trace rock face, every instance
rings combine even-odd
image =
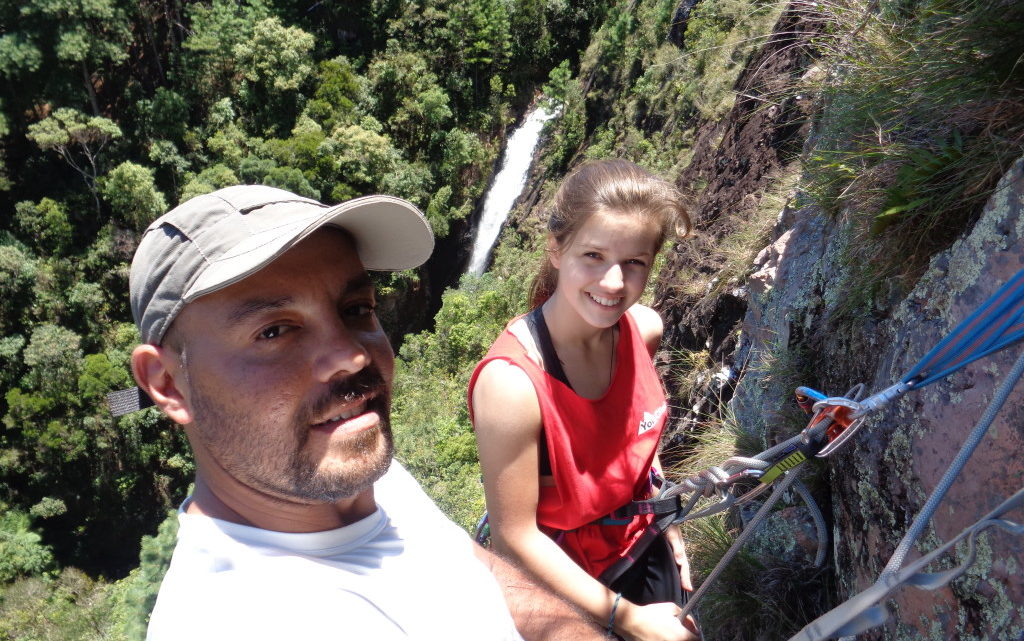
[[[680,251],[669,257],[664,273],[674,273],[691,267],[708,274],[722,267],[715,248],[720,239],[744,225],[770,185],[779,175],[786,161],[798,152],[807,132],[808,102],[786,93],[786,89],[805,73],[812,59],[814,38],[820,35],[823,24],[815,15],[790,6],[780,17],[771,37],[746,66],[736,83],[737,99],[728,116],[720,122],[708,122],[698,130],[693,150],[693,161],[677,180],[684,192],[702,183],[706,185],[691,211],[696,235],[680,245]],[[667,344],[687,349],[712,348],[714,358],[730,352],[733,347],[729,337],[737,320],[743,316],[745,305],[741,296],[700,297],[686,291],[686,284],[667,279],[657,283],[656,304],[665,321]]]
[[[821,335],[844,301],[846,276],[837,257],[847,244],[848,229],[812,207],[785,211],[776,230],[776,241],[761,254],[749,285],[750,295],[735,358],[741,376],[732,401],[739,423],[772,439],[779,420],[778,401],[792,391],[758,364],[781,351],[812,348],[808,383],[829,394],[841,394],[854,383],[864,382],[875,393],[899,380],[925,354],[1024,265],[1024,162],[1021,158],[1004,177],[975,225],[951,248],[934,256],[926,273],[904,299],[881,304],[858,330],[847,335]],[[870,418],[849,444],[828,459],[833,505],[835,568],[843,598],[873,584],[901,538],[986,408],[996,389],[1024,349],[1020,344],[973,363],[953,375],[909,395]],[[904,587],[889,604],[893,616],[885,627],[860,635],[860,639],[976,639],[1018,641],[1024,637],[1024,540],[991,530],[982,540],[977,564],[951,586],[933,593]],[[987,435],[937,511],[916,549],[925,553],[960,532],[1024,485],[1024,382],[1015,389]]]

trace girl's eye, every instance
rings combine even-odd
[[[644,267],[646,266],[646,262],[640,259],[632,259],[628,261],[629,264]]]
[[[600,254],[596,252],[588,252],[584,253],[584,257],[595,259],[600,259]]]

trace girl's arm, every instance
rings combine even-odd
[[[680,527],[676,525],[670,525],[664,533],[671,547],[676,562],[680,567],[681,584],[684,590],[689,591],[693,591],[693,587],[687,555],[683,539],[681,533]],[[664,470],[660,461],[660,455],[656,453],[653,463],[653,466],[664,479]]]
[[[547,536],[538,528],[536,518],[539,490],[538,448],[541,426],[540,408],[532,383],[521,369],[504,361],[491,361],[480,371],[471,400],[494,549],[510,557],[603,625],[609,621],[616,595],[577,565]],[[622,598],[616,610],[614,630],[628,639],[664,639],[685,640],[694,638],[676,617],[680,609],[673,604],[635,605]]]

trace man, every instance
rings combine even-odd
[[[196,462],[195,490],[180,508],[178,543],[150,622],[148,639],[463,639],[590,638],[600,634],[561,602],[471,542],[468,536],[442,515],[393,456],[389,414],[394,355],[374,312],[375,292],[365,270],[397,270],[419,266],[431,253],[434,239],[422,214],[407,201],[382,195],[360,198],[332,207],[266,186],[235,186],[189,200],[149,225],[134,257],[130,278],[131,307],[143,341],[132,353],[132,369],[140,390],[121,395],[120,414],[152,402],[185,430]]]

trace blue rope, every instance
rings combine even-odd
[[[972,362],[1024,339],[1024,270],[1021,270],[937,345],[901,380],[913,389],[917,389],[943,378]]]

